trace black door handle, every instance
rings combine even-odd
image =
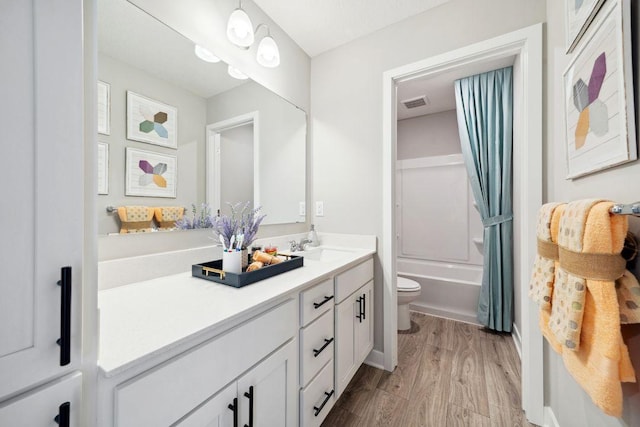
[[[366,318],[366,293],[362,295],[362,311],[361,315],[363,320],[367,319]]]
[[[314,302],[313,304],[315,309],[317,309],[335,297],[332,295],[330,296],[325,296],[322,302],[318,303]]]
[[[249,399],[249,425],[245,424],[244,427],[253,427],[254,399],[254,388],[255,387],[251,386],[249,388],[249,392],[245,392],[243,395]]]
[[[238,399],[234,397],[233,402],[233,403],[228,405],[228,407],[233,413],[233,427],[238,427]]]
[[[70,402],[65,402],[59,406],[59,410],[58,415],[54,416],[54,421],[61,427],[70,427]]]
[[[357,320],[358,318],[360,323],[361,323],[363,319],[362,316],[362,298],[360,297],[358,297],[356,301],[357,301],[358,305],[358,313],[356,316]]]
[[[61,278],[57,283],[61,288],[61,312],[60,333],[60,337],[56,342],[60,347],[60,366],[64,366],[70,364],[71,354],[71,309],[72,273],[72,269],[69,265],[61,268]]]
[[[314,416],[316,416],[317,417],[324,407],[334,393],[334,390],[331,390],[331,392],[325,392],[325,398],[321,405],[318,407],[314,406]]]
[[[334,339],[333,337],[329,339],[324,339],[324,343],[320,349],[313,349],[314,357],[317,357],[330,343],[334,341]]]

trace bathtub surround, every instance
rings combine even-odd
[[[513,290],[513,248],[512,167],[512,131],[513,123],[512,66],[455,81],[458,124],[462,151],[474,196],[484,227],[483,242],[484,254],[483,277],[478,308],[478,319],[482,325],[497,331],[512,332]]]

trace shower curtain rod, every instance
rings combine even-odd
[[[616,204],[610,208],[610,213],[614,214],[627,215],[640,216],[640,202],[636,202],[631,204]]]

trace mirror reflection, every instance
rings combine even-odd
[[[103,143],[98,168],[99,182],[103,176],[105,183],[98,198],[99,234],[119,233],[120,227],[118,214],[105,211],[108,206],[186,207],[190,216],[192,203],[200,210],[203,202],[208,203],[214,213],[228,208],[227,204],[250,201],[267,215],[263,224],[280,224],[306,221],[304,215],[299,215],[300,203],[305,202],[305,173],[306,113],[250,79],[231,78],[226,63],[205,61],[211,53],[205,51],[196,56],[196,46],[189,40],[125,0],[98,0],[98,80],[107,84],[108,96],[99,99],[98,112],[108,110],[108,126],[99,125],[98,142]]]

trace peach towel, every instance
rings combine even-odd
[[[620,330],[620,313],[618,299],[618,293],[612,281],[586,280],[586,291],[584,297],[584,306],[580,336],[580,346],[575,350],[570,350],[560,344],[549,326],[549,312],[541,311],[540,325],[544,335],[554,350],[561,354],[566,368],[592,399],[595,405],[611,416],[620,417],[622,413],[622,391],[621,382],[635,382],[635,375],[626,345],[624,344]],[[590,209],[584,228],[583,251],[589,253],[620,253],[627,230],[627,217],[620,215],[609,215],[612,202],[599,202]],[[552,300],[552,305],[556,302],[555,296]]]

